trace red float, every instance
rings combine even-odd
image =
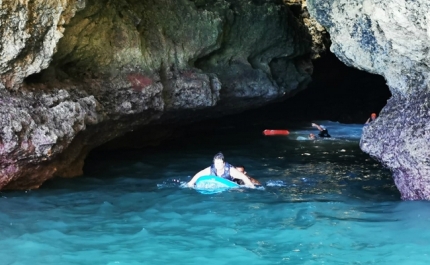
[[[274,135],[289,135],[289,131],[287,130],[279,130],[267,129],[263,131],[263,134],[267,136]]]

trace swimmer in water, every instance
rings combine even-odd
[[[246,173],[244,166],[236,166],[236,169],[247,176],[251,182],[255,185],[261,185],[261,183],[257,180],[247,175],[247,171]],[[239,180],[238,183],[239,185],[243,185],[243,182]],[[235,181],[236,183],[236,180]]]
[[[207,175],[212,175],[224,178],[228,180],[233,181],[234,179],[238,179],[243,181],[244,185],[248,187],[255,188],[254,184],[250,180],[247,176],[228,163],[224,161],[224,155],[220,152],[214,156],[212,165],[200,171],[196,174],[193,177],[187,184],[188,187],[194,187],[195,182],[201,177]]]
[[[318,136],[323,138],[326,137],[328,138],[332,136],[328,133],[328,131],[323,125],[319,125],[315,123],[312,123],[312,126],[317,128],[320,132],[319,131]]]
[[[365,124],[366,125],[376,120],[377,116],[377,115],[376,113],[372,113],[371,115],[367,120]]]

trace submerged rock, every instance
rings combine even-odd
[[[308,29],[299,21],[285,4],[279,1],[209,0],[184,1],[180,0],[144,0],[112,1],[108,0],[70,1],[58,1],[2,3],[3,14],[0,18],[2,28],[0,70],[0,189],[26,189],[39,187],[44,181],[54,176],[71,177],[81,175],[85,157],[90,150],[126,133],[146,126],[165,125],[164,129],[148,136],[147,141],[168,135],[175,125],[238,112],[288,97],[305,88],[312,72],[312,39]]]
[[[408,200],[430,199],[430,143],[429,122],[430,118],[429,99],[429,72],[430,59],[428,55],[429,47],[429,22],[428,13],[430,9],[430,4],[427,0],[407,1],[392,1],[370,0],[363,1],[349,0],[338,0],[328,1],[308,0],[308,7],[310,12],[319,22],[325,26],[331,36],[332,44],[331,49],[341,61],[348,65],[373,73],[384,76],[391,91],[392,97],[379,115],[376,121],[364,127],[360,145],[363,150],[392,170],[394,179],[403,199]]]

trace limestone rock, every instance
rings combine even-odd
[[[366,71],[384,76],[393,95],[374,123],[364,128],[360,144],[361,148],[392,170],[395,182],[401,193],[403,199],[409,200],[430,199],[430,150],[429,145],[430,141],[429,124],[430,117],[429,104],[429,65],[430,21],[428,15],[430,8],[430,3],[425,0],[409,1],[399,0],[393,1],[371,0],[358,1],[352,0],[338,0],[328,1],[308,0],[308,7],[310,12],[329,32],[332,42],[331,50],[346,64]]]
[[[76,11],[85,7],[85,1],[79,0],[66,0],[56,1],[52,0],[36,1],[28,1],[20,0],[14,1],[0,2],[1,13],[0,20],[1,27],[0,34],[0,83],[1,87],[16,88],[20,86],[24,78],[32,74],[37,73],[48,67],[54,53],[58,40],[63,36],[64,26],[74,15]]]
[[[331,43],[330,38],[326,30],[315,18],[311,17],[308,11],[307,4],[307,0],[283,0],[285,4],[291,7],[291,8],[298,19],[300,19],[305,27],[309,32],[312,38],[312,59],[317,59],[329,49]]]

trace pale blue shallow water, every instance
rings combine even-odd
[[[94,155],[88,160],[84,177],[73,179],[57,179],[44,184],[40,190],[1,193],[0,232],[0,264],[216,264],[428,264],[430,260],[430,204],[426,202],[402,202],[392,180],[390,172],[361,151],[358,146],[362,125],[347,125],[322,121],[334,138],[315,141],[297,141],[296,138],[316,131],[307,124],[295,124],[288,127],[292,132],[290,136],[268,137],[262,136],[258,123],[242,129],[234,129],[231,124],[222,126],[214,132],[185,138],[161,147],[138,151],[112,151]],[[249,174],[260,180],[265,188],[255,190],[243,188],[212,195],[201,194],[194,190],[180,187],[194,174],[209,165],[214,154],[223,150],[227,161],[234,165],[245,165]],[[281,123],[272,125],[282,128]]]

